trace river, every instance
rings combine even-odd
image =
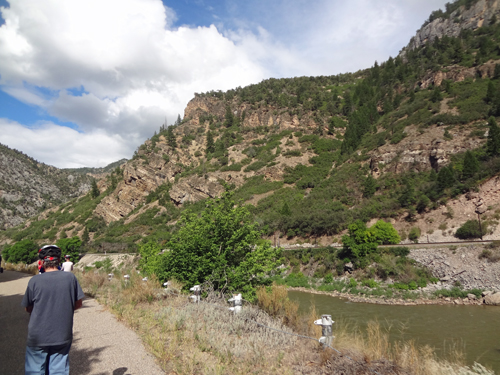
[[[406,306],[353,303],[337,297],[296,291],[288,291],[290,300],[299,302],[299,312],[307,312],[313,304],[320,319],[321,314],[329,314],[336,323],[334,325],[347,324],[351,327],[358,327],[361,331],[365,330],[368,322],[375,320],[379,322],[382,327],[389,328],[390,341],[413,340],[419,345],[428,345],[434,348],[438,356],[443,358],[450,347],[454,346],[463,350],[468,365],[478,362],[493,369],[496,373],[500,373],[500,307],[496,306],[433,305],[424,305]]]

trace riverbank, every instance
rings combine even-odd
[[[446,305],[450,304],[459,305],[481,305],[485,304],[490,305],[496,305],[496,303],[484,302],[485,297],[478,299],[475,295],[465,298],[440,297],[430,298],[417,298],[413,300],[409,300],[401,298],[370,297],[355,295],[348,293],[336,291],[322,291],[311,288],[297,287],[289,287],[290,290],[305,292],[315,294],[327,295],[348,300],[349,302],[362,303],[367,303],[389,305],[402,305],[406,306],[421,305]],[[491,296],[500,297],[500,292],[498,296],[493,294]]]
[[[236,315],[229,311],[226,299],[210,294],[197,304],[190,303],[187,295],[180,293],[178,284],[174,293],[162,289],[154,279],[145,280],[133,270],[129,270],[130,279],[125,282],[123,272],[116,271],[110,280],[105,272],[87,272],[78,276],[85,291],[93,295],[118,318],[138,333],[147,347],[155,356],[166,373],[189,374],[244,374],[248,373],[271,374],[323,374],[327,373],[386,374],[397,372],[403,374],[428,375],[440,373],[494,374],[478,364],[473,368],[465,367],[459,356],[449,361],[437,360],[432,350],[417,347],[411,342],[388,343],[387,334],[376,324],[371,324],[367,332],[350,332],[347,326],[335,327],[335,347],[339,352],[324,349],[316,340],[321,336],[321,328],[313,323],[320,317],[313,309],[308,315],[298,317],[296,308],[283,309],[284,315],[271,315],[255,306],[245,304],[241,313]],[[268,292],[275,308],[284,302],[280,295],[286,299],[286,289],[282,286],[275,286]],[[293,322],[292,327],[284,324],[285,320]],[[301,339],[297,334],[314,339]]]

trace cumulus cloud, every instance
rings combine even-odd
[[[113,147],[92,147],[93,156],[84,155],[75,148],[60,147],[69,153],[60,163],[49,154],[37,152],[42,161],[63,165],[89,165],[108,159],[112,149],[117,152],[113,159],[128,156],[168,118],[171,124],[195,93],[213,90],[225,90],[258,82],[265,78],[339,73],[369,67],[375,60],[382,61],[402,47],[432,10],[441,5],[442,0],[359,0],[348,2],[321,0],[313,2],[252,0],[236,6],[228,6],[226,16],[215,14],[218,27],[175,26],[176,14],[159,0],[10,0],[10,7],[1,9],[5,24],[0,27],[0,89],[23,102],[37,107],[45,113],[61,121],[74,123],[77,129],[73,130],[50,123],[32,127],[3,120],[2,142],[32,155],[29,143],[17,138],[22,134],[32,140],[52,136],[55,143],[62,139],[74,144],[81,142],[89,147],[91,138],[101,145],[108,139]],[[421,17],[408,19],[410,13],[427,12]]]
[[[95,130],[88,133],[81,133],[71,128],[59,126],[49,122],[37,124],[30,128],[4,118],[0,118],[0,143],[21,151],[39,161],[62,168],[76,168],[86,166],[93,166],[98,167],[105,166],[117,160],[130,157],[129,150],[130,146],[127,141],[119,135],[110,135],[100,130]]]

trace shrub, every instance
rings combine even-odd
[[[295,150],[290,150],[283,153],[283,156],[288,157],[298,157],[302,155],[301,151],[297,149],[293,149]]]
[[[408,237],[410,240],[416,243],[418,242],[418,238],[420,237],[421,233],[420,228],[418,227],[412,227],[410,230]]]
[[[333,275],[330,273],[329,273],[324,277],[323,281],[325,284],[332,283],[333,281]]]
[[[370,288],[376,288],[378,285],[378,283],[372,279],[367,279],[369,280],[364,280],[362,283],[363,286],[366,286]]]
[[[284,280],[286,285],[290,286],[291,287],[302,287],[309,288],[310,286],[308,280],[308,278],[301,272],[297,272],[299,273],[292,273],[287,276]]]
[[[459,228],[457,230],[454,236],[460,239],[467,239],[482,238],[482,236],[486,234],[486,224],[481,229],[478,220],[469,220]]]

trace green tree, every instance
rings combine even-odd
[[[375,179],[371,174],[369,174],[363,183],[363,197],[368,198],[372,197],[375,193],[377,188],[377,183]]]
[[[92,198],[94,199],[96,198],[100,195],[100,191],[98,187],[95,179],[92,179],[91,185],[91,189],[90,193]]]
[[[247,298],[254,298],[256,285],[261,285],[269,281],[269,277],[280,263],[281,250],[272,248],[269,241],[260,240],[261,234],[256,223],[252,221],[251,214],[246,207],[236,206],[232,198],[232,192],[227,191],[221,197],[207,203],[205,210],[199,215],[187,212],[183,213],[180,223],[180,229],[174,234],[166,246],[170,250],[162,255],[158,255],[161,259],[157,264],[156,256],[152,256],[148,263],[152,262],[157,265],[148,269],[151,273],[154,269],[160,280],[167,280],[173,278],[185,283],[187,287],[207,281],[211,281],[216,290],[223,290],[238,291],[244,293]]]
[[[493,82],[493,81],[490,80],[488,83],[486,96],[484,100],[488,103],[492,102],[495,98],[496,94],[495,86]]]
[[[342,235],[343,251],[344,255],[351,259],[360,258],[364,258],[369,254],[377,252],[377,243],[371,232],[367,228],[365,224],[361,220],[357,220],[348,226],[348,234],[343,236]]]
[[[479,171],[479,163],[477,159],[472,152],[468,150],[464,155],[464,159],[462,171],[462,176],[463,180],[471,178]]]
[[[280,213],[282,216],[286,216],[288,217],[292,215],[292,213],[289,206],[287,202],[285,202],[282,207],[280,211]]]
[[[444,167],[442,168],[441,168],[438,174],[436,184],[437,182],[437,189],[440,193],[441,192],[447,188],[449,188],[453,186],[455,182],[455,178],[451,167]]]
[[[489,129],[487,141],[486,146],[488,154],[492,156],[496,156],[500,154],[500,130],[494,117],[490,117],[488,121]]]
[[[87,227],[86,226],[82,235],[82,242],[83,244],[87,244],[88,243],[90,239],[89,232]]]
[[[430,97],[430,100],[435,103],[438,102],[440,102],[442,99],[442,95],[440,90],[438,86],[435,86],[433,91]]]
[[[174,125],[177,126],[181,124],[182,120],[180,115],[179,113],[176,121]]]
[[[232,111],[229,105],[227,105],[226,108],[225,118],[224,125],[227,128],[233,126],[234,120],[234,116]]]
[[[382,220],[378,220],[373,226],[368,229],[371,234],[372,241],[376,242],[379,245],[398,244],[401,240],[401,239],[398,233],[391,224],[386,222]]]
[[[76,264],[79,259],[79,255],[82,244],[82,240],[77,236],[70,238],[62,238],[57,241],[56,245],[61,248],[63,258],[66,255],[70,255],[71,261]]]
[[[171,126],[170,125],[167,129],[166,137],[167,143],[171,148],[176,148],[177,146],[176,136],[175,135],[173,131],[173,127]]]
[[[400,196],[398,199],[401,206],[404,207],[408,207],[415,204],[416,202],[416,197],[414,183],[412,179],[408,178],[406,178],[404,183],[404,187]]]
[[[211,154],[215,152],[215,145],[213,136],[211,132],[209,131],[208,130],[206,137],[206,143],[207,141],[206,148],[206,154]]]
[[[2,253],[3,257],[6,262],[15,263],[19,263],[30,264],[36,261],[38,257],[38,245],[33,241],[29,239],[25,239],[12,245],[6,245]]]

